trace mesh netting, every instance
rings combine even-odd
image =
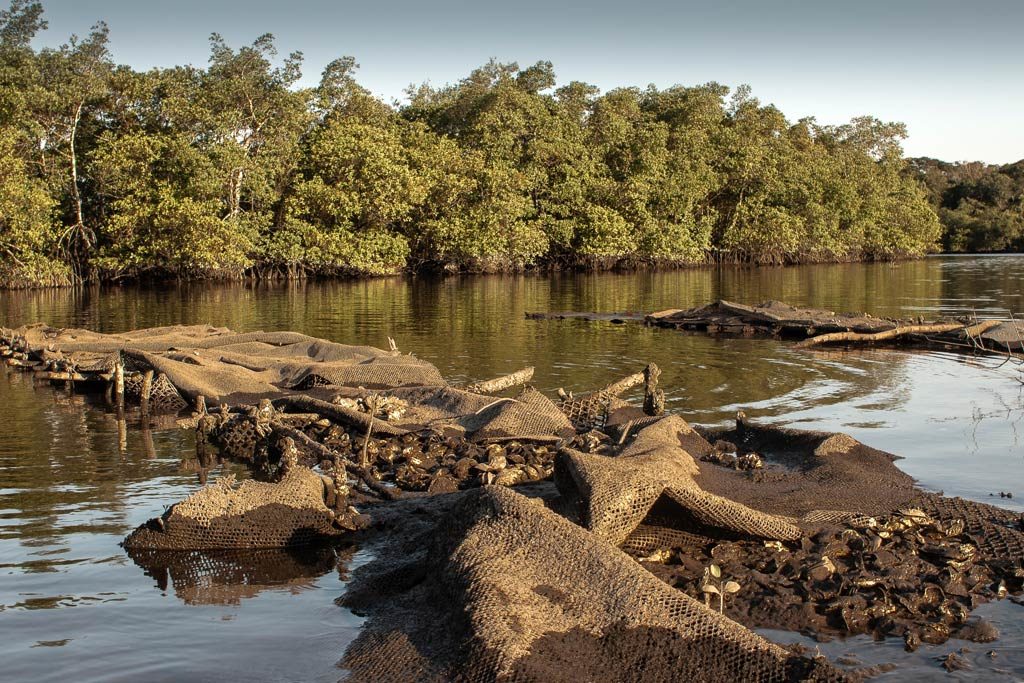
[[[680,447],[680,436],[692,435],[693,431],[681,418],[673,416],[663,419],[639,431],[631,444],[617,457],[613,458],[564,449],[556,461],[555,475],[558,487],[563,496],[577,507],[582,523],[595,534],[616,545],[624,543],[654,510],[663,518],[678,520],[679,530],[691,533],[696,529],[746,535],[769,539],[797,539],[802,534],[792,520],[764,513],[702,490],[694,480],[699,470],[692,456]]]
[[[160,373],[151,379],[148,396],[143,396],[145,382],[143,373],[135,372],[125,375],[124,384],[126,397],[136,402],[140,402],[145,398],[149,410],[154,412],[169,413],[178,413],[188,405],[177,390],[164,373]],[[136,365],[144,365],[137,362]]]
[[[924,494],[913,501],[912,505],[921,509],[935,519],[947,522],[963,519],[967,531],[986,557],[1008,560],[1020,563],[1024,561],[1024,515],[1008,510],[959,498],[950,498],[935,494]]]
[[[109,372],[119,352],[129,373],[151,370],[164,375],[179,397],[159,393],[159,403],[170,405],[201,396],[217,402],[243,403],[255,396],[261,397],[324,385],[357,386],[380,389],[408,386],[438,386],[446,384],[436,367],[415,357],[365,346],[347,346],[291,332],[259,332],[238,334],[225,329],[206,326],[176,326],[138,330],[117,334],[101,334],[84,330],[51,328],[41,323],[20,328],[11,334],[24,338],[26,347],[38,353],[59,351],[79,368]],[[132,389],[138,396],[138,379],[131,379]]]
[[[615,397],[605,391],[598,391],[583,396],[575,397],[567,397],[560,402],[559,407],[578,431],[588,431],[592,429],[603,429],[608,421],[611,402]]]
[[[621,551],[528,498],[503,488],[490,487],[417,505],[418,524],[404,526],[372,549],[377,559],[357,571],[344,603],[371,616],[361,636],[351,645],[342,662],[352,681],[559,681],[602,680],[662,682],[686,680],[739,681],[842,680],[844,675],[824,662],[798,658],[659,581]]]
[[[732,430],[713,430],[708,432],[701,448],[711,451],[711,442],[721,439],[735,445],[742,452],[755,452],[764,456],[765,468],[749,473],[703,463],[696,479],[701,488],[767,512],[799,518],[827,507],[840,511],[865,515],[882,515],[906,505],[920,493],[911,477],[895,467],[893,455],[871,448],[844,434],[798,430],[745,423]]]
[[[124,542],[125,547],[171,550],[195,550],[233,548],[274,548],[309,545],[337,535],[341,532],[334,524],[334,515],[324,504],[324,483],[317,474],[307,468],[297,467],[290,471],[277,483],[266,483],[248,480],[236,486],[226,478],[200,490],[171,508],[162,516],[135,530]]]

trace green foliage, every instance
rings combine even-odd
[[[718,83],[663,89],[622,88],[605,93],[578,81],[559,87],[550,61],[526,67],[490,61],[454,85],[411,87],[405,106],[387,105],[356,83],[356,61],[346,56],[327,65],[316,88],[299,88],[302,54],[279,58],[269,33],[238,49],[212,34],[209,65],[138,71],[112,63],[105,24],[98,23],[84,40],[72,37],[59,48],[32,49],[32,39],[45,27],[39,2],[16,0],[0,16],[0,277],[5,285],[34,285],[144,277],[298,277],[319,274],[379,275],[422,269],[494,271],[544,267],[611,267],[622,264],[778,263],[914,257],[934,249],[940,229],[928,199],[955,213],[948,241],[1013,245],[1019,230],[1019,180],[1000,178],[925,195],[902,159],[903,126],[861,117],[843,126],[818,126],[811,118],[791,123],[774,107],[761,105],[744,85],[733,92]],[[990,206],[1018,207],[1017,218],[991,216]]]
[[[944,249],[953,252],[1024,252],[1024,161],[1002,166],[985,165],[977,162],[953,164],[926,158],[910,159],[906,174],[919,182],[931,204],[937,212],[945,228],[942,240]]]
[[[15,153],[16,134],[8,129],[0,129],[0,286],[8,287],[60,285],[70,283],[70,273],[67,265],[46,256],[54,248],[58,239],[53,221],[53,202],[41,181],[30,176],[23,161]]]

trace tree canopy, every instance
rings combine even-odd
[[[541,267],[607,267],[626,264],[786,263],[916,257],[936,248],[942,230],[924,187],[902,156],[903,126],[862,116],[841,127],[820,125],[812,118],[790,123],[780,111],[755,99],[749,90],[712,83],[690,87],[598,89],[581,81],[559,85],[550,61],[527,66],[491,61],[450,86],[410,86],[405,104],[386,104],[358,84],[354,59],[343,56],[327,66],[317,87],[299,87],[303,55],[278,56],[272,35],[259,36],[251,45],[233,47],[213,33],[206,68],[186,66],[140,72],[112,61],[106,25],[98,22],[86,38],[71,37],[59,48],[32,49],[32,38],[46,27],[39,2],[14,0],[0,18],[0,285],[29,286],[144,277],[299,277],[314,274],[384,274],[420,269],[502,271]]]
[[[1002,166],[990,165],[978,162],[950,163],[928,158],[909,159],[906,172],[920,181],[926,190],[929,201],[938,214],[944,226],[943,249],[952,252],[1024,252],[1024,160]]]

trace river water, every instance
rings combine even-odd
[[[847,432],[870,445],[904,456],[899,464],[926,488],[1024,511],[1024,374],[1014,365],[942,352],[864,351],[798,351],[789,343],[771,340],[716,339],[627,324],[525,320],[526,311],[648,311],[698,305],[717,298],[753,303],[768,299],[824,308],[904,317],[972,313],[987,317],[1024,317],[1024,256],[940,257],[895,264],[850,264],[761,269],[704,269],[651,273],[384,280],[266,285],[194,285],[0,293],[0,325],[11,327],[32,321],[111,332],[158,325],[208,323],[241,331],[294,330],[344,343],[386,344],[386,338],[436,364],[451,382],[485,378],[534,364],[538,389],[587,390],[656,361],[671,409],[700,424],[725,424],[741,407],[753,419]],[[200,486],[192,434],[133,417],[122,435],[114,418],[90,399],[33,383],[27,375],[0,374],[0,658],[0,679],[46,681],[215,680],[243,676],[256,681],[336,681],[344,674],[335,665],[361,621],[333,602],[344,590],[346,573],[364,559],[355,548],[307,557],[281,553],[254,558],[196,556],[168,566],[138,566],[117,545],[127,532]],[[983,608],[1005,637],[991,646],[974,646],[974,679],[1024,674],[1024,608],[1005,602]],[[821,647],[829,655],[853,651],[864,660],[901,658],[895,643],[877,645],[854,639]],[[950,644],[928,649],[889,676],[943,677],[931,657],[956,649]]]

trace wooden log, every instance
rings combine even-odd
[[[627,376],[608,385],[600,391],[610,396],[618,396],[627,391],[645,382],[645,373],[642,371]]]
[[[64,371],[35,371],[35,376],[41,379],[51,380],[49,381],[82,382],[89,381],[91,378],[76,372]]]
[[[663,319],[668,318],[676,314],[685,312],[685,309],[672,308],[654,312],[647,314],[644,319],[645,323],[650,324],[659,324]]]
[[[368,427],[370,420],[370,416],[360,411],[302,395],[292,395],[273,400],[274,407],[279,410],[287,409],[293,412],[317,413],[326,418],[337,422],[364,429]],[[374,420],[374,431],[392,436],[408,433],[408,429],[394,425],[386,421]]]
[[[934,323],[902,326],[876,333],[836,332],[809,338],[797,344],[797,348],[805,348],[822,344],[838,342],[847,342],[868,343],[880,341],[886,341],[913,334],[940,334],[971,329],[987,329],[980,324],[968,327],[961,323]],[[988,323],[999,321],[984,321]]]
[[[534,372],[534,367],[527,367],[515,372],[492,379],[471,384],[466,386],[465,390],[475,393],[484,394],[493,394],[512,387],[528,383],[533,378]]]
[[[964,328],[963,333],[969,338],[976,339],[988,331],[1003,324],[1002,321],[996,320],[984,320],[968,327]]]

